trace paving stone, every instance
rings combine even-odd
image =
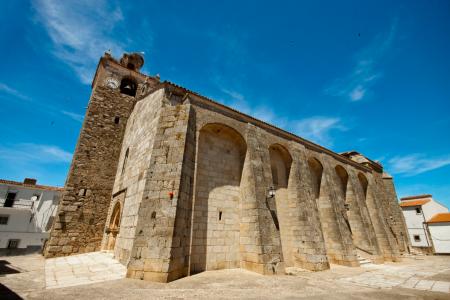
[[[68,258],[57,258],[47,259],[45,264],[46,288],[56,288],[81,285],[124,278],[126,273],[126,268],[113,259],[112,254],[103,252],[93,252],[95,253],[83,254]],[[58,265],[58,268],[54,268],[53,265]]]
[[[431,290],[432,287],[435,281],[425,280],[420,280],[415,286],[414,288],[416,289],[425,290]]]
[[[438,292],[450,293],[450,282],[436,281],[433,286],[431,291]]]
[[[450,282],[428,280],[424,278],[435,275],[442,271],[429,270],[425,271],[418,271],[417,267],[409,266],[405,268],[399,267],[395,267],[388,265],[381,265],[368,272],[356,276],[343,278],[339,281],[379,288],[392,288],[398,286],[404,288],[447,293],[450,293]],[[395,272],[395,270],[401,270],[401,272]]]

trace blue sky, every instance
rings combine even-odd
[[[124,51],[144,51],[146,61],[143,71],[171,81],[316,142],[337,152],[356,150],[375,160],[380,160],[387,171],[394,176],[399,196],[431,192],[437,200],[450,205],[450,1],[254,1],[122,1],[11,1],[2,1],[0,13],[0,56],[3,64],[0,70],[0,111],[2,115],[0,137],[0,178],[21,180],[25,177],[34,177],[43,184],[63,186],[90,94],[90,84],[99,58],[109,48],[117,58]]]

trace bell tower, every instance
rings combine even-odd
[[[123,138],[127,121],[136,102],[145,91],[158,83],[158,79],[138,73],[145,61],[139,53],[124,54],[120,61],[115,60],[110,54],[106,53],[99,62],[92,84],[92,91],[82,127],[73,157],[56,217],[44,253],[46,257],[62,256],[100,250],[101,243],[109,206]]]

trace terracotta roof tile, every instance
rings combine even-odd
[[[422,199],[424,200],[407,201],[402,201],[400,204],[401,208],[402,207],[420,206],[432,201],[428,199]]]
[[[427,223],[435,223],[450,222],[450,213],[437,213],[439,214],[435,214],[432,218],[427,221]]]
[[[22,186],[28,188],[35,189],[48,190],[61,191],[64,189],[61,187],[49,186],[41,185],[25,184],[22,182],[13,181],[9,180],[0,179],[0,184],[7,184],[11,185]]]

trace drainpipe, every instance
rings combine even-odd
[[[424,221],[423,220],[423,224],[422,224],[425,235],[427,242],[428,247],[431,247],[433,252],[434,252],[433,246],[429,239],[429,236],[426,224],[426,220],[424,216],[424,212],[423,211],[422,206],[418,206],[420,207],[422,216]]]

